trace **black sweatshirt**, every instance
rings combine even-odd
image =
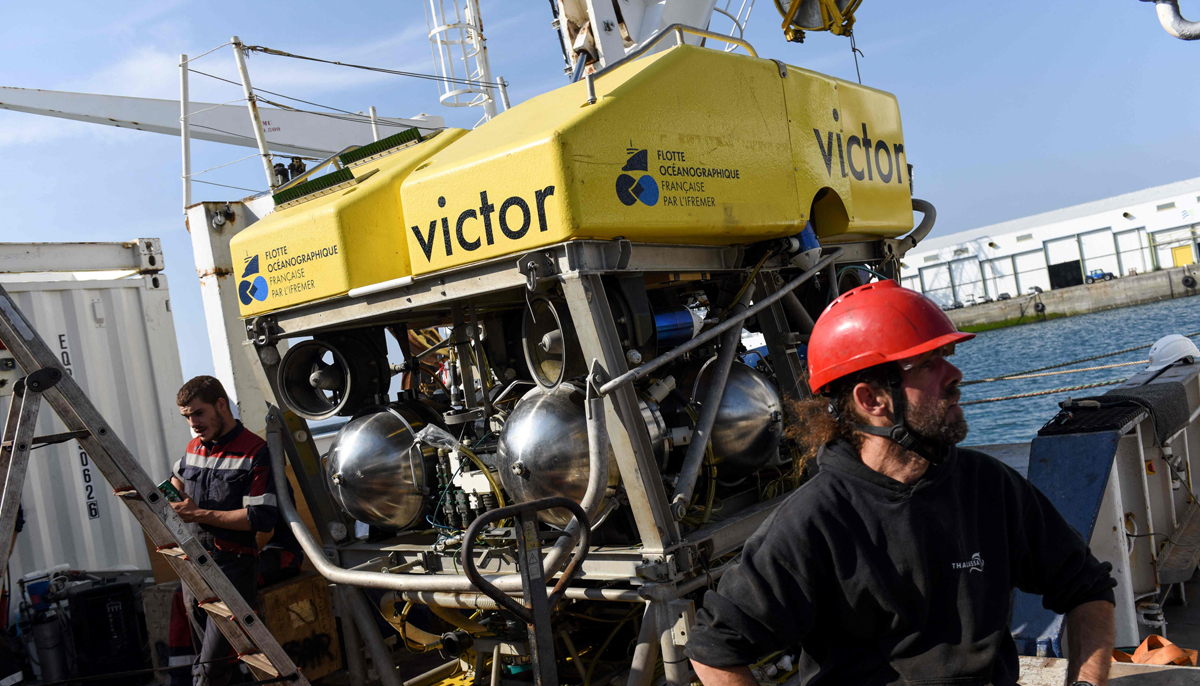
[[[905,485],[865,467],[850,444],[841,440],[824,447],[817,457],[821,472],[786,499],[745,544],[740,563],[724,575],[716,591],[708,590],[686,647],[687,657],[713,667],[749,666],[771,652],[801,646],[800,675],[804,684],[1017,684],[1017,651],[1009,630],[1013,588],[1042,596],[1045,607],[1062,615],[1084,602],[1114,599],[1110,566],[1093,557],[1079,533],[1069,526],[1046,497],[1017,472],[991,457],[968,449],[954,449],[940,466],[933,467],[915,484]]]

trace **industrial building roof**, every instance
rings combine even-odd
[[[934,251],[987,236],[997,236],[1124,208],[1186,193],[1200,191],[1200,177],[1188,179],[1064,208],[955,233],[928,238],[919,244],[918,252]]]

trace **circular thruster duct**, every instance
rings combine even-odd
[[[586,373],[572,321],[565,305],[556,305],[543,295],[530,299],[522,320],[522,348],[531,376],[541,388],[553,389],[565,380]]]
[[[379,383],[377,365],[371,353],[352,339],[339,340],[336,345],[332,342],[313,339],[296,344],[285,353],[278,368],[278,384],[282,403],[298,415],[308,420],[323,420],[339,414],[351,414],[363,404],[373,401]]]

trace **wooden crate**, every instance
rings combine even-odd
[[[335,620],[331,606],[327,580],[313,572],[303,572],[298,576],[258,591],[258,614],[272,634],[310,681],[320,678],[343,667]]]

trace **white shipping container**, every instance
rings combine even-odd
[[[183,453],[191,434],[173,401],[183,381],[166,277],[157,273],[110,280],[19,281],[23,277],[0,273],[0,280],[25,316],[154,481],[168,478],[171,464]],[[124,565],[150,569],[149,555],[141,528],[76,440],[35,450],[31,455],[22,498],[26,524],[17,538],[10,565],[11,579],[58,564],[69,564],[72,568],[98,570]],[[50,406],[42,402],[35,434],[44,435],[67,430]],[[11,383],[0,388],[0,402],[6,409],[11,397]]]

